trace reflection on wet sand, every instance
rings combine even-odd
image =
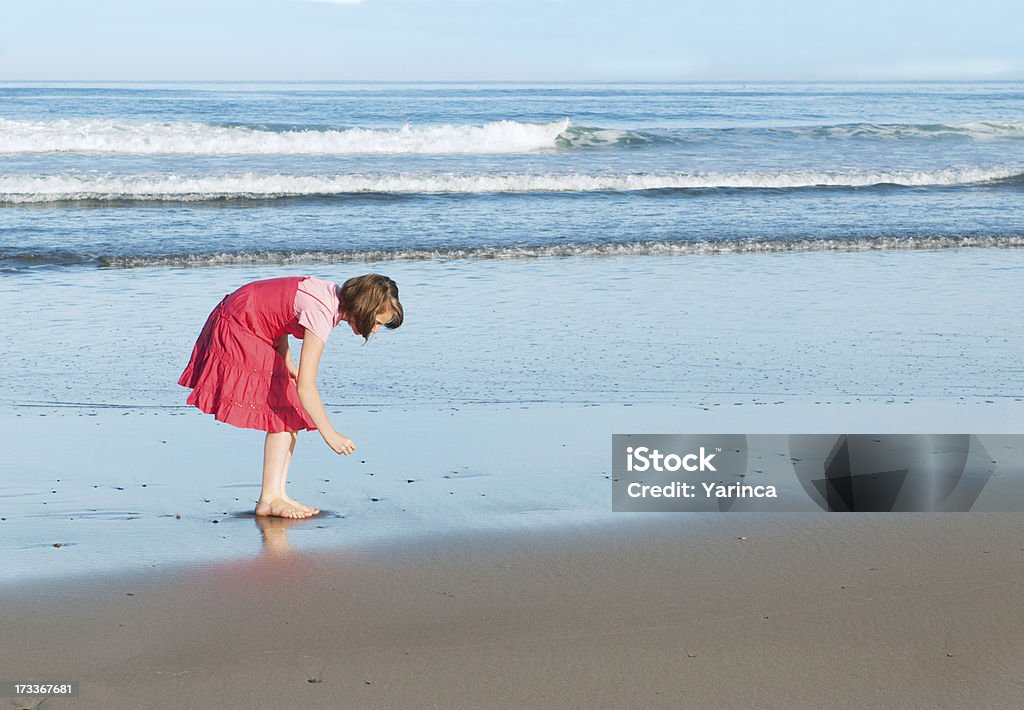
[[[290,519],[277,517],[252,515],[254,520],[262,535],[263,549],[266,554],[273,556],[285,556],[290,554],[293,550],[287,535],[288,528],[294,525],[300,525],[316,518],[298,519]]]

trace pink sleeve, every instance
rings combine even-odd
[[[333,315],[324,304],[314,297],[300,289],[296,296],[295,308],[299,324],[313,333],[322,341],[326,343],[334,324]]]

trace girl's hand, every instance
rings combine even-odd
[[[295,363],[289,359],[286,363],[289,375],[293,381],[297,382],[299,370]]]
[[[352,440],[334,431],[322,434],[324,440],[330,448],[339,454],[350,454],[354,452],[356,448],[355,444]]]

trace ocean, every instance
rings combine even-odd
[[[951,84],[542,84],[60,84],[0,86],[0,207],[0,265],[8,275],[39,267],[334,263],[386,259],[519,258],[544,255],[679,254],[716,252],[1021,245],[1024,228],[1017,209],[1024,182],[1024,82]]]
[[[14,441],[0,484],[7,568],[20,577],[188,560],[259,550],[247,512],[257,496],[262,438],[221,425],[189,406],[177,381],[207,315],[225,294],[254,279],[305,273],[336,281],[373,270],[396,278],[406,310],[406,324],[363,341],[338,329],[327,344],[318,384],[336,429],[357,441],[359,460],[334,457],[313,434],[300,437],[290,494],[333,513],[297,537],[312,547],[438,530],[609,520],[610,435],[617,433],[1014,433],[1024,426],[1024,336],[1019,309],[1024,297],[1024,82],[1008,83],[549,84],[225,83],[0,84],[0,297],[5,366],[0,372],[0,406]],[[59,567],[48,561],[56,537],[65,542]]]
[[[224,295],[251,278],[307,272],[337,281],[369,269],[400,275],[413,304],[402,370],[372,369],[328,392],[337,402],[688,402],[700,393],[1001,396],[1007,384],[1019,394],[1021,265],[1024,242],[1024,83],[710,84],[7,84],[0,86],[0,285],[10,312],[37,311],[39,298],[63,303],[36,316],[61,356],[41,364],[38,341],[9,337],[7,360],[26,374],[7,377],[2,397],[10,404],[175,405],[182,395],[174,383],[206,314]],[[116,355],[126,367],[114,378],[102,363]],[[895,353],[894,336],[909,357]]]

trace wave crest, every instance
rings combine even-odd
[[[770,173],[749,172],[692,174],[688,173],[647,174],[418,174],[372,175],[351,174],[318,176],[245,174],[217,176],[160,175],[114,176],[0,176],[0,205],[92,201],[192,202],[370,194],[447,194],[609,192],[673,190],[748,189],[862,188],[880,185],[919,186],[957,186],[1021,180],[1022,166],[995,168],[952,168],[930,171],[852,172],[802,171]]]
[[[101,266],[125,268],[160,266],[201,267],[235,265],[284,265],[299,264],[390,261],[526,259],[560,257],[679,256],[754,253],[902,250],[930,250],[956,248],[1024,248],[1024,236],[991,236],[987,237],[890,237],[839,239],[736,239],[670,242],[571,243],[558,245],[453,247],[429,249],[379,249],[336,251],[268,251],[187,255],[141,256],[104,256],[97,259]]]
[[[184,122],[131,124],[105,120],[61,120],[45,122],[0,119],[0,154],[69,152],[144,155],[167,154],[191,155],[388,154],[460,154],[525,153],[558,148],[557,139],[569,126],[569,119],[545,123],[528,123],[504,120],[478,125],[404,126],[398,129],[274,130],[257,127],[233,127]]]
[[[0,250],[0,264],[14,270],[51,266],[95,265],[111,268],[182,267],[196,268],[241,265],[294,265],[330,263],[443,260],[513,260],[567,257],[683,256],[791,252],[846,252],[892,250],[933,250],[967,248],[1024,248],[1024,235],[1002,235],[998,236],[930,236],[768,239],[747,238],[680,241],[569,243],[550,245],[504,245],[421,248],[394,248],[302,251],[288,250],[262,250],[235,252],[212,252],[189,254],[109,254],[100,256],[63,249],[53,249],[34,252]]]
[[[0,120],[0,154],[93,153],[133,155],[303,155],[391,154],[514,154],[559,149],[584,149],[687,142],[729,136],[736,132],[772,135],[785,139],[817,138],[838,139],[945,139],[990,140],[1024,138],[1024,120],[982,120],[959,124],[857,124],[760,127],[698,127],[649,132],[617,128],[573,126],[567,117],[557,121],[534,123],[503,119],[478,125],[404,126],[400,128],[278,128],[262,125],[232,126],[193,122],[155,122],[131,123],[97,119],[67,119],[48,121]]]

